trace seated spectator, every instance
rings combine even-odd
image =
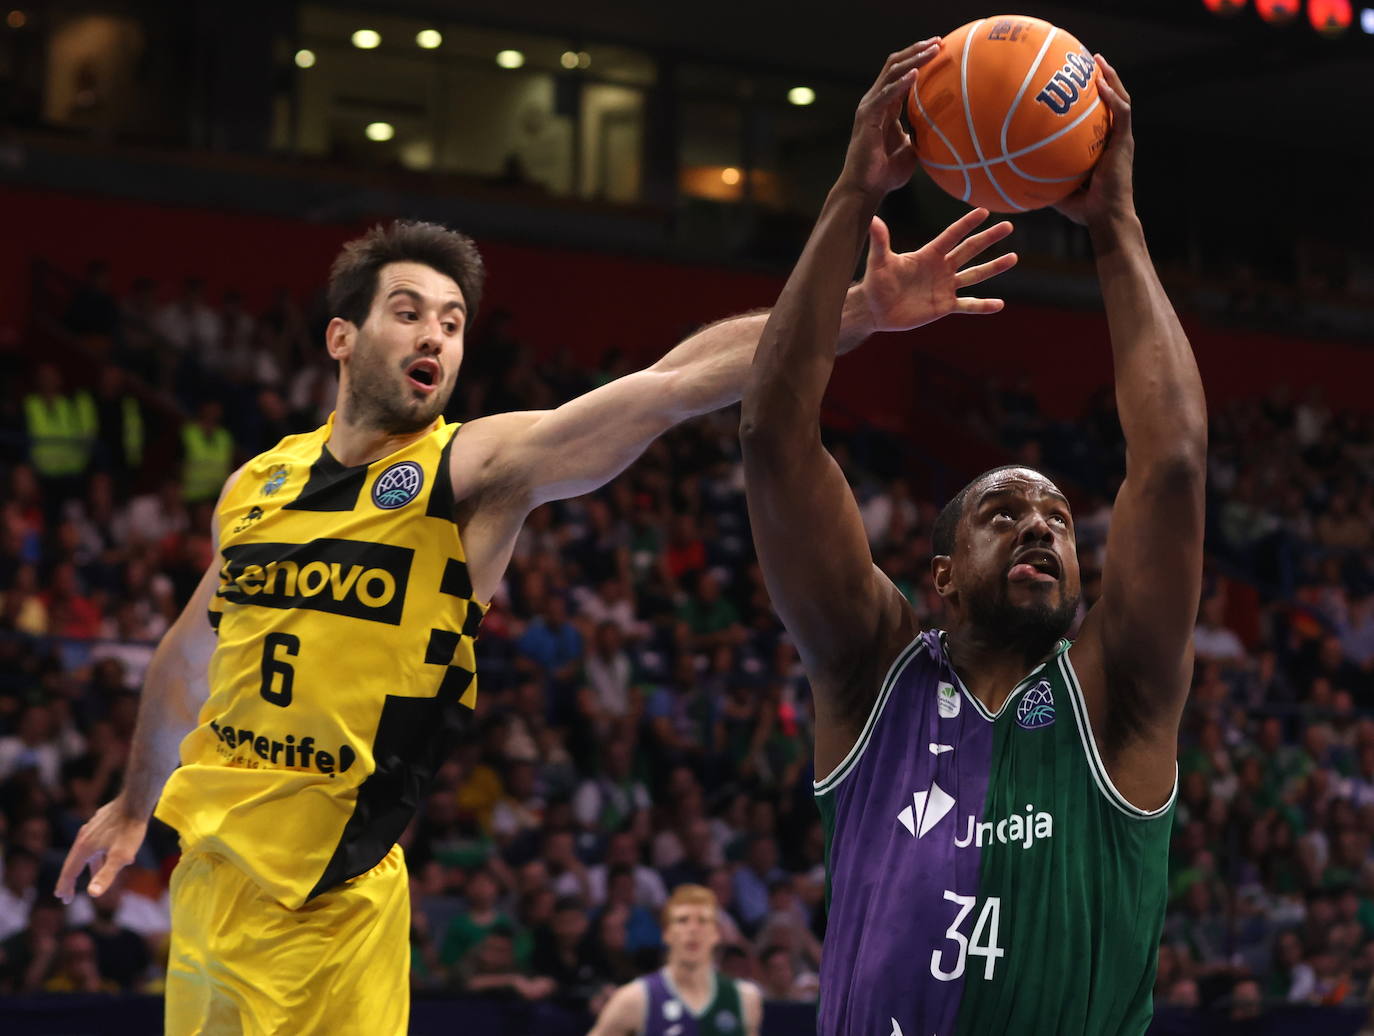
[[[604,861],[588,869],[589,902],[598,908],[606,903],[610,871],[617,866],[629,869],[633,876],[634,902],[655,912],[661,909],[668,896],[662,878],[656,870],[641,863],[640,850],[635,834],[630,830],[621,830],[612,834],[608,842]]]
[[[485,933],[479,943],[467,953],[457,971],[458,987],[465,992],[500,998],[520,998],[526,1000],[540,1000],[548,998],[556,991],[557,985],[551,977],[529,975],[516,960],[514,935],[508,925],[497,925]]]
[[[65,908],[59,899],[49,896],[36,899],[29,914],[27,924],[0,941],[0,994],[11,995],[41,991],[56,968],[61,935],[65,927]]]
[[[614,831],[634,825],[637,815],[650,808],[651,802],[646,785],[632,775],[633,745],[629,738],[619,737],[604,743],[601,773],[582,781],[573,800],[573,811],[578,824],[586,831]]]
[[[754,834],[748,841],[745,863],[734,872],[733,880],[735,911],[745,932],[755,932],[767,915],[769,907],[769,888],[774,882],[785,878],[786,874],[778,865],[778,848],[775,839],[763,834]]]
[[[123,901],[126,878],[122,872],[103,894],[91,900],[94,911],[94,919],[82,929],[90,938],[94,945],[98,970],[102,979],[112,983],[123,991],[137,991],[144,980],[152,961],[147,943],[140,935],[118,923],[117,916]]]
[[[38,898],[37,885],[39,870],[39,858],[28,850],[17,846],[11,846],[5,854],[5,864],[3,874],[0,878],[0,942],[7,939],[27,926],[31,909]]]
[[[43,985],[44,992],[63,993],[119,993],[118,984],[102,975],[97,962],[96,945],[91,935],[84,931],[73,930],[61,935],[56,968]]]
[[[56,736],[51,707],[41,704],[33,704],[25,708],[18,721],[16,734],[0,738],[0,781],[7,779],[18,770],[33,769],[45,787],[55,791],[60,788],[62,755]]]
[[[818,984],[815,974],[796,970],[791,952],[786,947],[772,946],[764,949],[760,956],[760,984],[765,1001],[794,1002],[815,1002],[818,995]]]
[[[1214,595],[1203,602],[1200,614],[1194,634],[1194,646],[1198,660],[1226,663],[1239,663],[1246,658],[1245,647],[1235,632],[1226,627],[1224,618],[1226,603],[1223,597]]]
[[[527,960],[528,944],[526,939],[525,953],[520,953],[515,947],[516,928],[512,919],[498,906],[498,884],[490,869],[478,868],[468,876],[464,890],[465,910],[452,919],[442,937],[440,959],[445,966],[452,967],[463,962],[491,930],[500,929],[512,940],[512,950],[519,958]]]
[[[585,660],[584,670],[586,685],[579,694],[577,706],[599,738],[608,736],[630,716],[633,705],[631,698],[632,666],[629,656],[623,649],[621,629],[613,621],[602,621],[596,628],[592,646]]]
[[[589,918],[582,900],[573,895],[558,898],[551,923],[535,933],[531,967],[536,974],[550,977],[557,987],[554,995],[565,1004],[584,1011],[592,998],[598,993],[602,984],[594,958],[593,940],[589,936]]]

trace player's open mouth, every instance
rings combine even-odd
[[[1048,550],[1033,548],[1022,552],[1015,557],[1007,577],[1010,582],[1027,582],[1050,583],[1059,581],[1061,571],[1059,560],[1055,554]]]
[[[438,362],[430,358],[423,358],[414,362],[406,371],[407,377],[412,385],[425,392],[431,392],[436,389],[440,381],[441,371]]]

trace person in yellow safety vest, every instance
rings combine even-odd
[[[209,400],[200,404],[196,421],[185,423],[182,428],[182,496],[187,505],[215,499],[233,467],[234,442],[229,432],[221,423],[223,408],[219,401]]]
[[[89,394],[83,391],[64,395],[61,373],[55,365],[46,362],[37,369],[36,390],[24,399],[24,409],[26,428],[30,449],[30,460],[38,476],[45,480],[72,479],[82,474],[87,466],[96,432],[95,407]]]

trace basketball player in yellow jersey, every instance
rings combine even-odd
[[[674,423],[737,401],[766,315],[743,316],[698,331],[655,364],[550,411],[495,415],[457,426],[441,420],[463,357],[464,330],[481,294],[482,264],[470,240],[436,225],[398,223],[346,245],[330,275],[327,349],[341,367],[337,408],[325,427],[284,440],[237,471],[225,485],[212,520],[217,556],[150,664],[122,791],[80,830],[56,890],[70,902],[81,870],[90,864],[96,896],[135,855],[153,811],[179,832],[184,853],[172,879],[173,938],[166,991],[167,1033],[404,1033],[408,1015],[408,896],[404,862],[396,841],[413,815],[445,747],[444,733],[462,724],[476,701],[472,641],[528,511],[544,502],[585,493],[610,480]],[[972,234],[987,214],[974,212],[918,252],[898,256],[882,242],[848,305],[845,340],[851,349],[873,331],[913,327],[966,307],[955,291],[1010,267],[1012,256],[961,272],[959,267],[1007,232],[1004,225]]]

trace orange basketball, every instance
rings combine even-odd
[[[968,204],[1002,212],[1024,211],[1057,203],[1081,185],[1101,153],[1110,124],[1110,112],[1098,94],[1093,57],[1075,37],[1042,20],[1018,14],[981,18],[946,35],[939,55],[921,70],[907,103],[917,154],[925,170],[944,190]]]

